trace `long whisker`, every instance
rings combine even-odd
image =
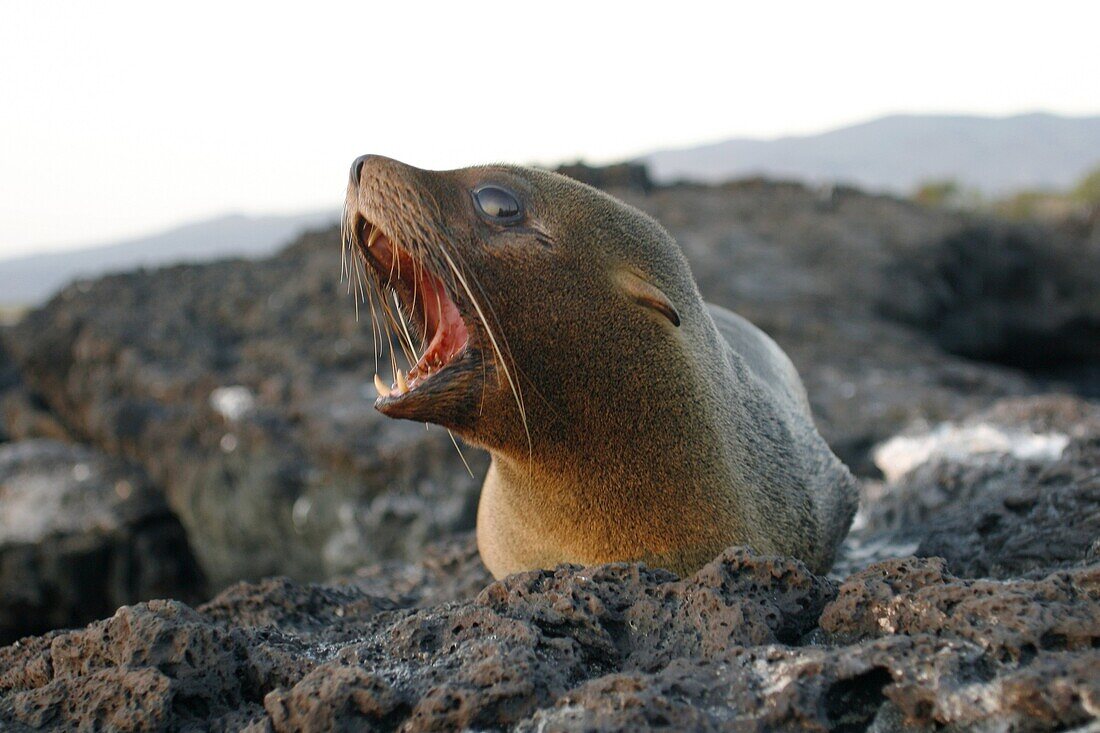
[[[416,364],[416,351],[414,347],[412,338],[400,303],[396,292],[391,292],[392,296],[404,339],[404,343],[406,356],[410,361],[410,365]]]
[[[342,283],[345,277],[348,273],[347,266],[347,256],[349,248],[349,239],[348,222],[349,208],[346,202],[345,202],[340,223],[340,237],[341,241],[340,262],[340,282]],[[350,276],[349,278],[349,289],[350,287]]]
[[[340,218],[340,282],[343,282],[344,275],[348,273],[348,201],[344,200],[343,214]]]
[[[493,308],[491,298],[477,277],[476,271],[471,271],[471,281],[484,298],[484,303],[490,317],[499,325],[499,320]],[[548,410],[559,416],[561,415],[551,402],[542,394],[534,380],[526,379],[526,385]],[[507,357],[509,358],[511,367],[517,372],[517,381],[525,376],[522,369],[512,356],[509,343],[506,338],[502,336],[502,344]],[[463,267],[462,253],[456,250],[454,254],[460,267]]]
[[[379,297],[379,303],[382,309],[390,336],[391,352],[393,349],[393,343],[395,340],[407,359],[411,358],[406,342],[403,338],[402,329],[398,322],[398,317],[394,315],[393,311],[389,302],[383,297]]]
[[[364,282],[366,276],[364,268],[367,266],[362,259],[356,259],[354,262],[354,269],[356,277],[358,294],[360,299],[365,302],[365,290],[366,290]]]
[[[471,303],[477,312],[479,318],[484,326],[494,352],[495,353],[515,398],[530,449],[532,445],[531,437],[519,385],[515,380],[501,350],[494,333],[488,323],[481,305],[473,293],[465,277],[458,268],[450,254],[441,246],[439,250],[458,279]]]
[[[471,478],[475,477],[459,446],[451,430],[448,429],[447,432],[462,462]]]
[[[349,269],[342,254],[341,276],[355,268],[356,283],[370,309],[376,368],[384,350],[384,342],[389,344],[389,360],[396,379],[398,371],[397,350],[402,350],[412,367],[419,362],[411,328],[406,316],[414,318],[417,324],[428,323],[429,304],[424,285],[424,267],[441,280],[442,290],[437,291],[435,307],[439,324],[443,318],[442,296],[445,291],[461,295],[473,311],[484,333],[493,359],[500,369],[493,370],[498,383],[506,382],[515,402],[530,449],[533,453],[533,443],[521,380],[521,371],[515,361],[491,299],[477,276],[477,270],[468,268],[463,254],[448,237],[445,224],[430,226],[423,222],[446,222],[446,217],[430,191],[415,191],[420,205],[419,217],[409,216],[417,204],[401,201],[399,214],[385,221],[393,252],[387,278],[367,261],[363,242],[356,239],[364,233],[355,230],[361,219],[358,210],[346,205],[342,228],[342,240],[355,267]],[[402,256],[410,255],[413,278],[411,312],[407,314],[403,300],[389,283],[402,278]],[[481,390],[481,411],[486,405],[488,360],[479,359],[482,371]],[[447,431],[468,473],[472,472],[453,433]],[[371,222],[367,245],[376,235],[376,225]],[[422,300],[423,318],[418,315],[417,299]],[[424,332],[422,340],[426,344],[431,335]],[[371,287],[364,286],[364,280],[369,281]]]
[[[370,314],[372,338],[372,352],[374,360],[375,371],[377,375],[378,367],[378,361],[381,351],[381,334],[374,302],[374,294],[377,288],[374,280],[366,275],[366,255],[356,246],[352,261],[361,296],[365,294]],[[373,223],[370,229],[374,229]],[[369,281],[369,287],[365,284]]]
[[[374,359],[374,370],[377,375],[378,369],[378,359],[381,353],[381,345],[380,341],[381,337],[374,301],[374,293],[376,289],[372,281],[371,287],[368,290],[368,301],[371,320],[372,338],[372,352]]]
[[[347,257],[348,245],[346,219],[346,204],[345,206],[345,214],[341,221],[340,240],[341,238],[340,263],[340,282],[343,282],[345,276],[347,271]]]
[[[352,261],[353,268],[355,272],[355,282],[359,283],[359,291],[353,291],[351,274],[348,277],[348,294],[352,296],[352,301],[355,305],[355,323],[359,322],[359,294],[363,286],[363,282],[359,272],[359,263]]]

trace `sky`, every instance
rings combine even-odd
[[[0,258],[117,240],[228,212],[287,213],[339,207],[350,161],[363,152],[381,153],[428,169],[498,161],[548,164],[581,158],[603,163],[655,150],[737,137],[770,137],[811,133],[896,112],[1006,115],[1037,110],[1080,116],[1100,112],[1099,4],[1090,2],[883,2],[655,3],[653,12],[636,2],[442,3],[310,2],[285,11],[280,3],[0,0]]]

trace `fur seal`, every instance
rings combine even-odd
[[[377,155],[355,160],[346,196],[344,235],[375,323],[396,338],[412,366],[406,374],[393,360],[393,385],[376,376],[379,395],[374,407],[390,417],[436,423],[492,454],[478,509],[477,540],[482,559],[495,577],[567,562],[583,564],[639,560],[687,575],[734,543],[803,559],[816,573],[827,571],[856,511],[856,482],[814,427],[804,388],[790,360],[767,335],[733,312],[704,303],[678,244],[653,218],[594,188],[550,172],[507,165],[429,172]]]

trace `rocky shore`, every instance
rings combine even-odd
[[[1100,711],[1100,409],[1090,398],[1100,394],[1100,234],[1006,223],[855,192],[752,180],[714,187],[654,187],[635,169],[600,173],[615,193],[655,215],[682,243],[705,296],[752,319],[778,340],[804,377],[823,436],[862,478],[862,511],[831,576],[817,577],[796,561],[732,547],[689,579],[634,563],[529,573],[491,583],[470,537],[485,457],[465,448],[473,478],[444,431],[381,418],[371,407],[372,337],[340,282],[337,232],[314,231],[271,259],[182,266],[74,284],[0,335],[0,644],[0,730],[637,730],[1070,730],[1096,724]]]
[[[952,547],[962,561],[910,556],[872,562],[840,579],[814,576],[799,562],[732,547],[689,579],[633,563],[526,573],[491,583],[469,536],[430,548],[418,563],[372,566],[338,583],[304,584],[281,578],[238,584],[197,608],[164,599],[128,606],[82,630],[52,632],[0,650],[0,719],[17,731],[76,725],[88,730],[467,730],[588,731],[669,728],[676,730],[1066,730],[1085,725],[1100,714],[1100,548],[1096,542],[1100,499],[1100,421],[1093,413],[1089,432],[1074,439],[1059,459],[1038,461],[986,456],[934,464],[939,472],[960,476],[985,463],[994,474],[1031,477],[1026,482],[987,480],[971,534]],[[872,540],[898,516],[926,475],[883,487],[880,518],[856,532],[852,541]],[[1056,508],[1066,539],[1051,546],[1033,542],[1023,558],[1006,536],[1038,516],[1053,516]],[[957,518],[973,510],[966,492],[948,492],[936,501],[936,511]],[[930,521],[926,529],[911,525],[907,536],[923,550],[943,529]],[[1008,404],[1033,414],[1050,411],[1050,403]],[[1016,520],[1015,526],[997,527],[997,515]]]

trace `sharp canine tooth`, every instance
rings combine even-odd
[[[379,396],[384,397],[388,397],[391,393],[390,389],[379,376],[378,374],[375,374],[374,379],[374,383]]]
[[[371,231],[368,237],[367,246],[368,248],[372,246],[375,242],[381,235],[381,230],[373,225]]]
[[[399,368],[396,373],[397,388],[400,393],[408,392],[408,385],[404,373]]]

